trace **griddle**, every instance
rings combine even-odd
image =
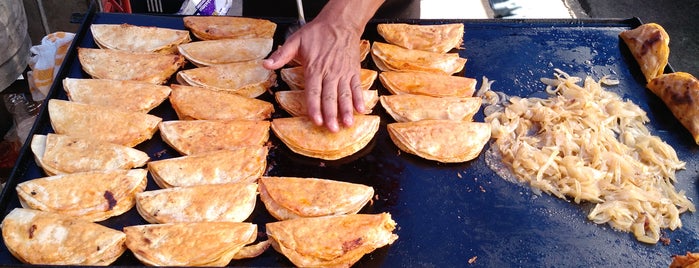
[[[394,121],[378,104],[373,113],[381,116],[381,126],[374,139],[366,148],[352,156],[334,161],[323,161],[294,154],[272,134],[266,175],[324,178],[365,184],[374,187],[378,198],[364,208],[361,213],[389,212],[398,225],[395,232],[400,237],[394,244],[378,249],[362,258],[355,267],[667,267],[673,255],[697,250],[699,223],[694,213],[681,214],[683,227],[675,231],[663,230],[661,235],[669,242],[649,245],[637,241],[632,234],[614,230],[610,226],[594,224],[585,217],[593,205],[575,203],[544,194],[537,195],[527,186],[506,181],[487,166],[484,153],[474,160],[458,164],[444,164],[423,159],[400,151],[387,136],[386,125]],[[460,75],[478,79],[480,87],[482,76],[494,81],[492,89],[516,96],[541,96],[545,88],[539,79],[543,77],[552,78],[556,67],[578,77],[592,76],[595,80],[607,74],[617,78],[621,83],[608,89],[637,104],[648,113],[650,131],[674,147],[680,159],[687,162],[687,169],[677,172],[676,188],[697,201],[698,147],[692,138],[660,100],[644,87],[645,81],[639,67],[618,35],[622,31],[636,27],[642,23],[639,18],[624,19],[522,20],[371,20],[362,37],[371,41],[383,41],[376,31],[377,23],[398,22],[420,24],[464,23],[464,48],[457,53],[469,60]],[[76,47],[96,47],[89,29],[90,25],[100,23],[116,24],[121,23],[184,29],[182,17],[94,12],[94,6],[84,19],[49,95],[50,99],[67,99],[61,85],[62,78],[86,78],[76,55]],[[14,188],[20,182],[46,176],[34,161],[28,139],[0,199],[0,210],[3,216],[20,205]],[[294,265],[271,248],[257,258],[231,261],[230,266],[283,267]],[[137,146],[155,160],[180,156],[175,150],[167,146],[156,133],[153,139]],[[99,223],[117,229],[131,225],[146,224],[134,208],[126,213]],[[256,209],[247,221],[258,224],[259,238],[264,239],[265,223],[274,221],[259,200]],[[31,134],[52,133],[45,101]],[[295,21],[291,18],[268,18],[278,24],[275,46],[281,44],[287,27]],[[150,112],[166,121],[178,119],[167,101]],[[0,246],[0,266],[18,266],[23,265],[10,254],[3,242]],[[129,250],[112,265],[119,266],[142,266]],[[389,94],[377,80],[372,87],[382,94]],[[289,116],[277,105],[273,118]],[[280,79],[273,91],[289,89]],[[377,70],[369,58],[363,62],[363,67]],[[148,190],[158,189],[149,174]],[[260,98],[274,103],[271,93],[265,93]],[[475,117],[475,121],[484,121],[481,110]]]

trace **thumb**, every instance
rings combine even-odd
[[[278,69],[282,67],[293,59],[296,55],[298,51],[298,43],[292,40],[288,40],[290,41],[277,48],[277,50],[272,53],[267,59],[263,60],[263,67],[272,70]]]

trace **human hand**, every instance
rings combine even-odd
[[[361,33],[340,22],[329,22],[319,17],[302,27],[288,38],[285,43],[274,52],[263,64],[267,69],[279,69],[294,58],[304,67],[305,87],[308,115],[316,125],[325,125],[330,131],[335,132],[339,131],[338,118],[344,126],[352,126],[354,110],[361,113],[365,111],[363,97],[361,90],[359,72],[360,68],[359,47]]]

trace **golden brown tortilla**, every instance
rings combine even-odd
[[[78,103],[57,99],[51,99],[48,103],[48,108],[51,124],[55,133],[68,135],[80,138],[109,142],[131,147],[151,138],[158,129],[158,125],[163,119],[153,115],[137,112],[127,112],[114,108],[112,108]]]
[[[176,112],[180,120],[264,120],[270,118],[274,110],[274,105],[268,102],[256,99],[244,97],[236,94],[231,94],[200,87],[195,87],[171,84],[172,92],[169,97],[171,105]]]
[[[295,265],[299,267],[350,267],[365,255],[377,249],[393,243],[399,237],[392,233],[396,226],[389,213],[379,214],[359,214],[303,218],[267,223],[266,228],[267,234],[271,241],[274,249],[284,255]]]
[[[224,149],[233,149],[245,146],[262,145],[266,143],[269,137],[270,121],[234,120],[174,120],[162,122],[159,127],[162,139],[173,148],[182,154],[187,155]]]
[[[272,51],[273,38],[249,38],[247,39],[227,39],[200,41],[179,45],[178,50],[187,60],[200,67],[214,65],[263,59]]]
[[[57,213],[89,221],[101,221],[114,216],[120,215],[129,210],[135,205],[135,194],[145,190],[147,181],[147,171],[143,169],[95,171],[60,175],[29,180],[18,184],[16,190],[23,207]]]
[[[96,265],[105,266],[112,263],[126,251],[125,244],[126,235],[120,231],[114,230],[96,223],[82,220],[72,217],[53,213],[21,208],[15,208],[2,220],[2,234],[4,242],[9,252],[23,263],[39,265]]]
[[[662,26],[655,23],[646,23],[634,29],[623,31],[619,35],[626,44],[639,65],[645,77],[648,83],[654,78],[662,75],[668,62],[669,56],[669,36]]]
[[[674,72],[676,73],[663,74],[651,80],[646,86],[663,101],[673,114],[680,122],[692,135],[696,143],[699,144],[699,80],[695,77],[688,73],[682,72]]]
[[[161,85],[156,85],[149,83],[134,81],[126,81],[107,79],[88,79],[66,78],[63,81],[63,85],[69,100],[80,103],[119,108],[128,111],[148,113],[149,111],[158,106],[168,97],[171,91],[169,87]]]
[[[243,62],[226,64],[183,70],[177,73],[177,79],[180,84],[194,86],[206,87],[215,90],[238,94],[250,98],[254,98],[262,94],[270,88],[276,85],[276,75],[274,71],[263,68],[261,60]]]
[[[309,118],[305,117],[277,118],[272,121],[271,127],[276,136],[294,152],[305,156],[327,160],[336,160],[354,154],[366,146],[372,139],[378,130],[380,121],[379,116],[373,115],[355,115],[354,120],[354,124],[350,127],[343,127],[336,133],[330,132],[326,127],[315,125]]]
[[[280,177],[261,177],[259,181],[260,197],[270,214],[279,220],[284,220],[302,217],[314,217],[334,215],[356,214],[374,197],[374,191],[372,187],[360,184],[332,180],[312,178]]]
[[[464,67],[467,60],[460,57],[458,53],[440,53],[424,51],[420,50],[403,48],[398,46],[380,42],[373,42],[371,52],[375,65],[382,71],[419,72],[423,72],[450,75],[461,71]]]
[[[393,94],[410,94],[423,95],[437,97],[470,97],[474,94],[477,82],[476,79],[459,76],[446,76],[441,74],[437,74],[414,72],[397,72],[390,71],[379,74],[379,81]]]
[[[279,91],[275,92],[275,98],[280,106],[292,116],[307,116],[307,104],[304,90],[287,90],[285,91]],[[370,114],[379,100],[378,91],[376,90],[362,90],[365,110],[364,114]]]
[[[31,143],[31,149],[34,154],[37,164],[50,176],[61,174],[66,174],[90,171],[117,170],[124,170],[144,166],[149,159],[149,157],[145,152],[129,147],[116,144],[113,143],[49,133],[45,135],[34,134]]]
[[[280,75],[283,81],[293,90],[301,90],[305,89],[305,70],[303,66],[299,66],[295,67],[284,68],[280,70]],[[368,69],[360,69],[360,82],[362,90],[369,90],[378,76],[378,72]]]
[[[133,52],[153,52],[169,54],[173,54],[177,52],[177,45],[191,41],[189,31],[148,26],[138,26],[123,23],[125,24],[92,24],[90,28],[95,42],[100,48],[121,50]]]
[[[444,120],[423,120],[415,122],[395,123],[388,124],[387,127],[391,140],[403,151],[413,154],[426,159],[447,163],[452,163],[465,162],[473,159],[478,156],[490,138],[491,132],[490,124],[486,123],[478,122]]]
[[[256,145],[194,154],[192,155],[153,161],[148,163],[148,168],[156,183],[162,188],[180,187],[189,186],[240,182],[255,182],[259,177],[263,175],[266,169],[266,159],[268,152],[268,147]]]
[[[464,24],[460,23],[441,24],[433,25],[423,25],[400,23],[381,23],[377,25],[377,32],[389,43],[409,49],[413,49],[441,53],[445,53],[454,48],[460,48],[463,42],[464,28]]]
[[[398,122],[407,122],[431,119],[439,119],[461,121],[471,121],[476,112],[480,109],[482,99],[478,97],[434,97],[421,95],[405,94],[399,95],[384,95],[380,97],[381,104],[387,112]]]
[[[188,29],[198,38],[202,40],[227,39],[250,38],[273,38],[276,28],[276,23],[270,21],[265,19],[260,19],[240,17],[222,16],[187,16],[183,18],[184,26]]]
[[[194,223],[179,223],[157,224],[126,226],[122,229],[126,235],[126,245],[142,263],[152,266],[225,266],[247,245],[254,242],[257,236],[257,225],[249,223],[227,222],[198,222]],[[264,252],[265,246],[258,254]]]
[[[140,81],[155,84],[162,84],[168,81],[173,74],[185,64],[185,58],[177,54],[166,54],[139,52],[131,52],[106,49],[78,48],[78,58],[84,71],[94,78],[104,79],[125,80]]]
[[[150,223],[198,222],[242,222],[248,218],[255,208],[258,187],[256,183],[228,183],[219,184],[179,187],[142,192],[136,194],[136,205],[138,213]]]

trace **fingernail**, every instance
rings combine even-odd
[[[343,123],[345,126],[349,126],[353,125],[353,117],[346,117],[344,118],[343,119]]]
[[[339,127],[337,123],[337,121],[331,121],[330,123],[329,121],[327,128],[328,126],[328,129],[332,132],[337,132],[339,131]]]
[[[318,115],[315,116],[314,115],[312,119],[313,121],[316,125],[320,126],[324,123],[323,122],[322,116]]]

